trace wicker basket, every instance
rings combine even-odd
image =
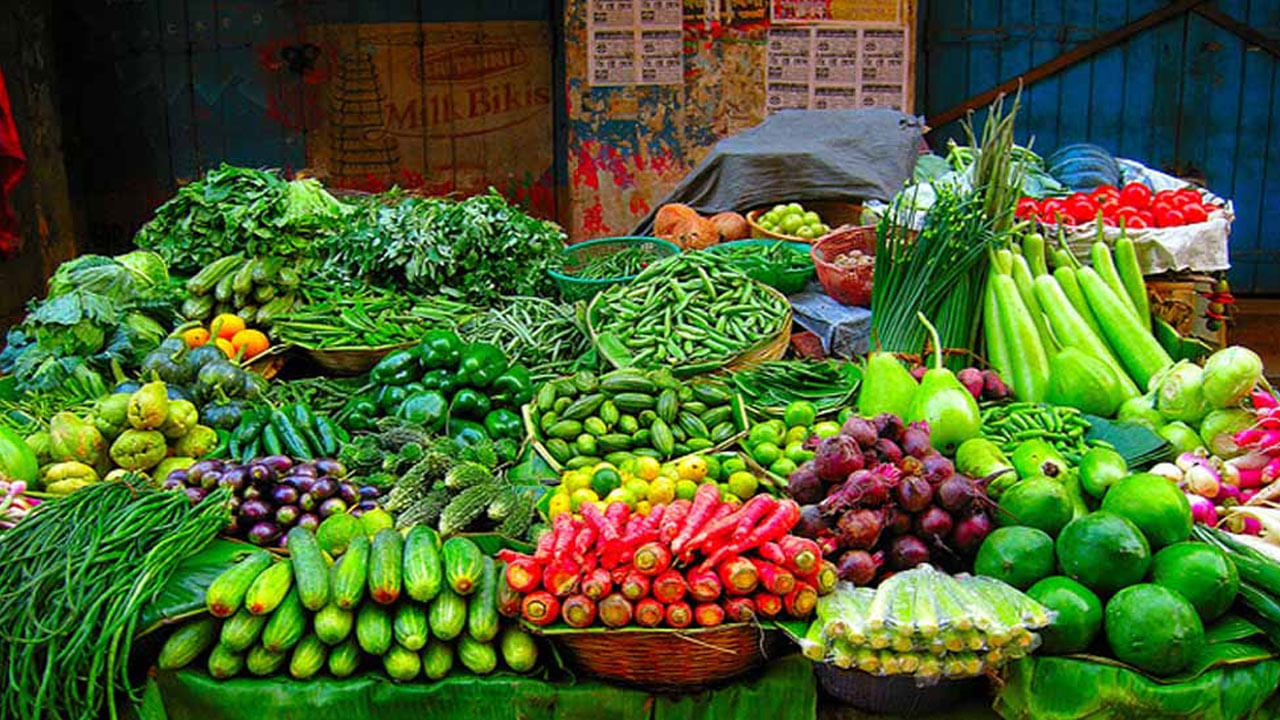
[[[596,239],[567,246],[561,251],[565,259],[564,267],[572,273],[584,261],[618,252],[630,248],[639,248],[659,259],[672,256],[681,252],[680,247],[668,241],[652,237],[634,237],[628,236]],[[596,279],[584,279],[555,270],[548,270],[565,300],[573,301],[590,299],[603,289],[634,279],[635,275]]]
[[[728,242],[710,246],[706,251],[718,254],[725,253],[740,247],[755,247],[766,248],[779,242],[783,242],[784,246],[809,260],[802,269],[786,270],[782,266],[756,259],[736,260],[732,263],[749,276],[774,288],[787,295],[800,292],[814,276],[814,270],[809,253],[810,247],[806,244],[764,239],[753,239]]]
[[[282,345],[273,345],[265,351],[256,356],[251,360],[243,364],[244,368],[259,375],[268,380],[274,378],[281,370],[287,362],[287,352],[290,346]]]
[[[683,630],[628,628],[609,630],[533,629],[554,642],[576,667],[598,678],[651,690],[684,692],[717,684],[738,676],[760,665],[768,658],[781,652],[785,645],[777,632],[766,630],[755,624],[735,623],[716,627]]]
[[[917,686],[915,679],[908,676],[879,677],[851,669],[841,669],[827,663],[816,663],[814,667],[817,678],[827,694],[844,703],[865,712],[877,714],[890,714],[896,717],[910,718],[934,714],[961,704],[983,693],[984,679],[943,680],[933,685]]]
[[[830,296],[845,305],[869,307],[871,302],[874,264],[862,266],[854,269],[842,269],[831,262],[841,254],[856,250],[874,256],[877,229],[873,226],[840,228],[816,242],[811,251],[819,282]]]
[[[319,350],[318,349],[302,348],[305,353],[320,366],[333,374],[351,376],[365,373],[384,357],[393,351],[412,347],[415,343],[409,342],[396,345],[371,348],[339,348]]]
[[[825,224],[832,228],[837,228],[844,225],[861,225],[863,208],[862,204],[844,201],[801,201],[807,211],[817,212]],[[769,231],[759,225],[758,218],[774,206],[771,205],[750,210],[745,216],[751,229],[752,237],[789,241],[810,244],[818,239],[807,239]]]

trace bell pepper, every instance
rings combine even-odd
[[[453,393],[459,385],[459,379],[453,370],[443,369],[437,369],[426,372],[418,383],[427,391],[436,390],[447,396]]]
[[[463,350],[459,366],[459,373],[462,377],[464,382],[477,388],[486,388],[509,368],[506,356],[500,348],[490,343],[476,342],[467,345]]]
[[[467,420],[450,417],[447,424],[448,434],[450,438],[465,446],[473,445],[490,439],[483,425]]]
[[[506,438],[521,439],[523,432],[523,422],[517,414],[510,410],[504,408],[490,411],[484,418],[484,426],[489,436],[494,439]]]
[[[478,421],[484,419],[491,409],[491,403],[488,397],[481,392],[472,388],[463,388],[454,395],[450,404],[450,416],[473,419]]]
[[[423,392],[427,389],[420,381],[416,380],[405,385],[406,396],[414,395]]]
[[[398,385],[390,384],[383,387],[377,394],[377,403],[379,408],[386,413],[392,413],[394,408],[398,406],[403,401],[406,396],[405,389]]]
[[[417,354],[411,350],[399,350],[390,353],[380,360],[370,371],[370,377],[373,382],[385,385],[404,385],[418,378],[421,372],[421,368]]]
[[[451,370],[457,368],[460,362],[463,344],[454,332],[447,330],[432,330],[425,334],[417,347],[417,351],[422,368],[429,370],[444,369]]]
[[[517,407],[521,406],[532,400],[534,393],[532,378],[527,368],[521,364],[514,364],[492,382],[493,400],[498,403],[508,404]]]
[[[410,395],[401,403],[397,416],[407,421],[421,425],[427,430],[434,433],[439,431],[443,425],[448,407],[443,395],[437,391],[427,391]]]

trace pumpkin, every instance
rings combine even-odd
[[[726,242],[750,238],[750,226],[742,215],[732,211],[715,214],[709,220],[715,226],[721,237],[722,241]]]
[[[654,233],[658,237],[678,244],[676,228],[688,222],[699,218],[698,212],[686,205],[676,203],[663,205],[657,212],[654,222]]]
[[[678,226],[674,230],[677,239],[672,241],[685,249],[700,250],[716,244],[720,241],[720,234],[715,225],[709,219],[698,216]]]

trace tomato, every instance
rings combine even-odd
[[[1146,227],[1156,227],[1155,216],[1151,211],[1143,209],[1138,212],[1137,217],[1141,218],[1146,225]]]
[[[1208,214],[1203,206],[1198,203],[1189,202],[1180,209],[1185,217],[1186,224],[1192,224],[1204,222],[1208,219]]]
[[[1040,212],[1040,207],[1038,202],[1034,198],[1025,197],[1019,200],[1015,213],[1016,217],[1021,218],[1029,218],[1038,216]]]
[[[1176,193],[1169,198],[1169,203],[1176,208],[1181,208],[1188,204],[1196,201],[1188,198],[1184,195],[1180,193]]]
[[[1174,227],[1186,224],[1186,217],[1179,209],[1169,209],[1162,213],[1156,212],[1157,226],[1162,227]]]
[[[1201,204],[1203,201],[1201,194],[1196,190],[1189,188],[1184,188],[1176,192],[1176,197],[1185,198],[1187,203],[1194,203]]]
[[[1126,185],[1120,192],[1120,200],[1122,204],[1138,209],[1146,208],[1151,203],[1151,191],[1145,184],[1134,182]]]
[[[1058,215],[1066,212],[1066,207],[1063,201],[1058,198],[1050,198],[1043,201],[1040,206],[1040,214],[1042,221],[1049,223],[1056,223],[1056,219]]]
[[[1141,216],[1133,216],[1126,219],[1125,226],[1128,229],[1143,229],[1151,227]]]
[[[1166,199],[1157,201],[1153,200],[1150,209],[1157,219],[1164,213],[1170,210],[1176,209],[1174,205]]]
[[[1104,185],[1096,189],[1089,195],[1090,199],[1100,206],[1115,205],[1119,204],[1120,200],[1120,192],[1113,187],[1108,185]]]
[[[1087,223],[1096,219],[1098,207],[1085,196],[1081,196],[1081,198],[1072,200],[1068,206],[1067,212],[1079,223]]]
[[[1172,199],[1177,195],[1176,191],[1167,189],[1157,192],[1152,198],[1152,204],[1163,202],[1172,206]]]

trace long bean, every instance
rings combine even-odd
[[[732,375],[732,382],[749,406],[767,413],[781,409],[791,402],[799,400],[809,401],[821,412],[838,408],[847,403],[860,384],[861,374],[856,365],[846,362],[828,360],[820,362],[798,361],[775,361],[763,363],[753,368],[736,372]]]
[[[304,302],[293,311],[280,316],[274,321],[273,332],[282,341],[310,349],[329,349],[383,347],[417,340],[428,330],[438,328],[454,329],[478,311],[473,306],[441,296],[423,297],[356,284],[335,285],[317,282],[307,282],[299,289]]]
[[[535,380],[541,380],[569,373],[590,349],[590,342],[573,306],[561,304],[537,297],[503,297],[499,303],[483,312],[476,314],[460,326],[459,333],[465,340],[490,342],[502,348],[513,363],[521,363],[528,367]]]
[[[658,259],[660,255],[653,249],[633,246],[611,253],[590,258],[578,265],[573,265],[569,259],[564,260],[561,270],[564,274],[577,278],[597,280],[623,278],[634,276],[640,272],[650,263]]]

